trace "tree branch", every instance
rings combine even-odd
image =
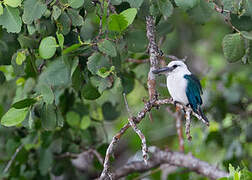
[[[131,127],[130,123],[128,123],[124,125],[120,130],[112,139],[112,140],[107,149],[106,154],[104,161],[104,165],[103,163],[104,168],[101,174],[100,179],[112,179],[112,177],[109,168],[109,160],[110,156],[113,152],[115,146],[119,141],[121,137],[126,131],[129,127]],[[132,116],[132,118],[134,121],[134,123],[140,123],[147,113],[150,112],[153,107],[158,107],[161,105],[170,104],[175,105],[175,102],[170,98],[168,99],[158,99],[160,100],[155,99],[147,101],[144,105],[144,107],[136,116]],[[195,117],[200,120],[208,126],[209,126],[209,123],[205,121],[204,120],[201,116],[192,111],[192,109],[182,104],[176,103],[176,106],[180,108],[181,109],[185,109],[183,110],[188,111],[190,110]]]
[[[16,150],[15,152],[8,163],[3,172],[4,174],[7,173],[13,162],[18,154],[22,148],[23,148],[24,144],[21,144]]]
[[[148,75],[148,80],[147,85],[148,83],[148,88],[149,96],[150,100],[154,99],[157,93],[156,92],[156,85],[155,76],[152,71],[156,70],[158,67],[158,61],[159,51],[157,45],[155,41],[155,29],[154,18],[151,16],[147,16],[146,19],[147,39],[148,37],[149,43],[148,48],[150,60],[150,69]]]
[[[191,138],[190,131],[191,119],[190,114],[191,116],[191,110],[187,110],[185,114],[186,122],[186,130],[185,128],[186,135],[188,140],[191,141],[192,137]]]
[[[190,154],[186,154],[179,152],[163,151],[153,146],[149,148],[150,150],[151,155],[148,161],[148,165],[144,164],[144,162],[140,161],[132,162],[127,164],[122,167],[117,169],[114,173],[112,177],[114,178],[112,179],[120,179],[118,178],[124,177],[132,173],[137,172],[144,172],[149,170],[153,168],[156,168],[163,164],[168,164],[180,167],[182,167],[190,169],[190,170],[202,175],[208,177],[212,179],[217,179],[223,177],[227,177],[228,175],[229,174],[225,172],[218,169],[218,168],[196,158]]]
[[[180,111],[181,110],[177,110],[175,116],[176,122],[176,126],[177,132],[179,143],[179,148],[180,152],[184,152],[184,140],[182,126],[182,122],[181,118],[182,120],[182,115]]]
[[[127,98],[126,100],[126,95],[125,93],[123,94],[126,108],[130,117],[128,119],[129,122],[134,131],[136,132],[141,140],[142,144],[142,152],[144,161],[147,165],[148,152],[148,149],[146,143],[146,139],[144,135],[141,131],[136,125],[134,122],[133,117],[133,116],[128,105]]]

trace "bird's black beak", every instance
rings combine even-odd
[[[162,68],[155,70],[151,71],[155,74],[159,74],[165,72],[171,72],[173,69],[169,67],[166,67]]]

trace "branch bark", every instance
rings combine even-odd
[[[149,41],[148,49],[149,53],[150,61],[150,70],[148,74],[148,80],[147,85],[148,83],[148,88],[149,96],[150,100],[154,99],[156,95],[156,85],[155,76],[152,72],[152,71],[157,69],[158,67],[158,60],[159,52],[158,47],[155,41],[155,29],[154,18],[151,16],[147,16],[146,21],[147,37]]]
[[[204,176],[208,177],[212,179],[217,179],[223,177],[227,177],[228,173],[217,168],[217,167],[213,166],[206,162],[200,160],[196,158],[190,154],[186,154],[179,152],[164,151],[152,146],[152,147],[149,148],[151,153],[151,156],[149,160],[147,165],[142,162],[143,161],[132,162],[123,166],[123,167],[117,169],[113,175],[112,174],[113,179],[118,179],[122,177],[124,177],[132,173],[137,172],[144,172],[149,170],[153,168],[156,168],[163,164],[168,164],[180,167],[188,168],[188,169]]]
[[[131,127],[130,123],[129,122],[123,126],[120,130],[112,139],[111,143],[110,143],[108,149],[107,147],[106,155],[104,161],[104,165],[103,163],[104,168],[101,174],[100,178],[101,180],[106,179],[112,179],[111,173],[109,169],[109,160],[110,156],[113,152],[115,146],[119,141],[122,135],[126,132],[129,127]],[[175,103],[171,98],[167,99],[163,99],[155,100],[157,99],[150,100],[145,103],[144,107],[136,116],[132,116],[132,118],[136,124],[141,122],[141,121],[145,116],[148,112],[150,112],[153,107],[158,107],[161,105],[170,104],[175,105]],[[206,123],[203,118],[199,115],[193,112],[191,108],[186,106],[182,104],[176,103],[176,106],[180,108],[180,109],[184,109],[187,113],[187,111],[191,111],[193,115],[207,125],[209,125],[207,121]]]

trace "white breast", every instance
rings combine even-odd
[[[173,99],[173,100],[177,101],[186,105],[189,103],[188,99],[186,95],[187,80],[184,77],[185,74],[183,73],[173,73],[167,76],[167,87],[170,94]]]

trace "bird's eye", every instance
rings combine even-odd
[[[174,69],[179,66],[177,65],[173,65],[173,69]]]

